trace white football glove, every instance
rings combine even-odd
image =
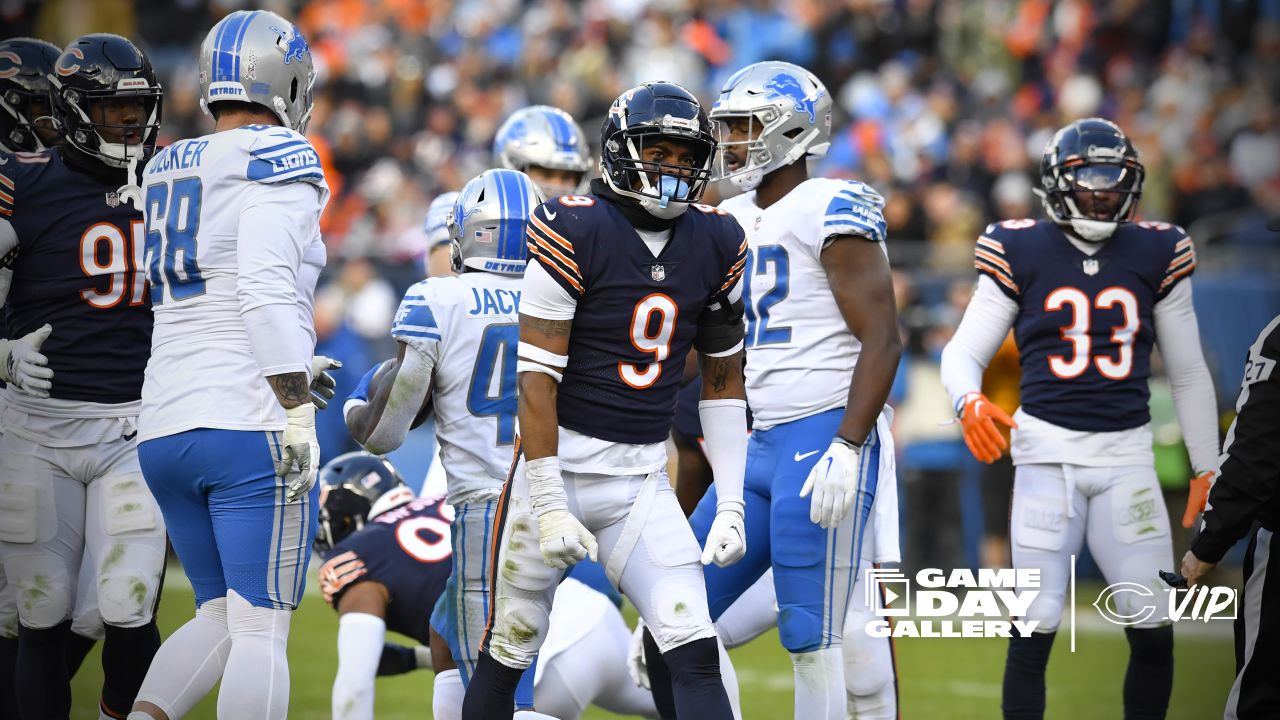
[[[647,669],[647,660],[645,654],[643,638],[645,627],[643,619],[639,619],[631,637],[627,663],[630,676],[636,686],[647,690],[652,689]]]
[[[338,369],[343,366],[340,361],[324,356],[313,356],[310,365],[312,380],[309,388],[313,403],[321,410],[327,408],[328,402],[335,396],[336,388],[336,381],[328,371],[330,369]]]
[[[47,323],[34,331],[20,338],[12,340],[0,340],[0,379],[31,395],[42,398],[48,398],[54,373],[47,365],[49,359],[38,351],[42,344],[52,332],[52,326]]]
[[[315,424],[316,406],[310,402],[285,410],[287,422],[283,435],[283,450],[281,458],[275,461],[275,472],[278,477],[287,477],[296,470],[296,476],[289,483],[286,489],[286,502],[292,502],[309,492],[316,483],[319,469],[318,464],[320,454]]]
[[[810,520],[825,529],[837,526],[849,511],[854,499],[859,465],[860,449],[839,438],[833,441],[825,453],[812,468],[799,496],[806,497],[812,492]]]
[[[740,501],[728,500],[717,503],[717,513],[710,528],[701,558],[701,564],[707,565],[713,562],[720,567],[726,567],[735,563],[745,555],[746,550],[743,505]]]
[[[546,565],[556,569],[565,569],[588,557],[594,562],[597,558],[597,542],[593,534],[584,527],[569,511],[561,509],[548,511],[538,516],[540,550]]]

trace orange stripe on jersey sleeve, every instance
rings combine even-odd
[[[543,259],[553,259],[559,263],[568,273],[572,275],[580,281],[581,279],[581,271],[574,261],[567,257],[545,239],[535,232],[531,228],[526,232],[526,236],[539,248],[541,254],[545,256]]]
[[[0,174],[0,186],[6,187],[9,191],[13,191],[15,188],[13,181],[7,176],[3,174]]]
[[[576,273],[580,275],[580,270],[573,258],[573,254],[571,246],[568,251],[562,251],[564,246],[559,244],[542,232],[532,224],[527,226],[526,235],[532,239],[547,247],[549,251],[554,253],[557,258],[563,262]]]
[[[975,249],[975,256],[1001,269],[1012,278],[1012,270],[1010,265],[1002,258],[981,248]]]
[[[548,258],[544,250],[531,241],[527,244],[532,256],[539,260],[543,267],[558,273],[570,286],[580,293],[584,292],[583,288],[580,282],[562,268],[560,264],[553,259]]]
[[[1003,244],[993,239],[986,236],[980,236],[977,241],[978,245],[983,246],[1003,255],[1004,251]]]
[[[975,267],[978,271],[988,275],[1002,284],[1014,292],[1020,294],[1020,290],[1016,283],[1002,271],[998,268],[988,264],[984,261],[980,259],[975,259]]]
[[[536,214],[530,214],[529,218],[532,226],[536,227],[547,239],[559,245],[566,251],[570,253],[575,252],[572,243],[556,232],[538,218]]]

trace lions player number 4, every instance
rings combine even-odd
[[[151,224],[146,233],[146,264],[153,305],[162,304],[166,284],[173,300],[180,301],[203,294],[205,290],[205,283],[197,263],[197,236],[201,206],[202,186],[199,176],[174,180],[171,193],[168,183],[156,183],[147,188],[145,198],[147,219]]]
[[[81,266],[86,275],[95,278],[109,275],[109,283],[106,288],[92,287],[82,290],[80,294],[84,301],[96,308],[108,308],[116,306],[128,295],[130,306],[142,305],[146,287],[143,252],[145,239],[142,220],[135,220],[130,222],[130,232],[128,236],[117,225],[107,222],[96,223],[83,233],[80,244]],[[106,251],[104,263],[100,261],[104,247]],[[127,273],[131,266],[133,273]]]
[[[655,355],[653,361],[638,364],[618,362],[619,375],[625,383],[633,388],[642,389],[650,387],[661,377],[662,371],[661,363],[668,358],[678,312],[678,308],[673,298],[661,293],[654,293],[645,297],[635,306],[630,326],[630,341],[637,350]],[[654,333],[649,331],[654,326]]]
[[[476,417],[497,417],[497,445],[512,445],[515,439],[515,420],[517,412],[517,384],[516,371],[519,330],[517,323],[489,325],[483,333],[471,382],[467,396],[468,411]]]
[[[1111,287],[1103,290],[1092,300],[1082,291],[1073,287],[1060,287],[1048,294],[1045,300],[1045,310],[1051,312],[1066,308],[1071,310],[1071,322],[1061,329],[1062,337],[1071,344],[1072,352],[1070,358],[1059,355],[1050,355],[1048,359],[1051,371],[1059,378],[1068,379],[1078,377],[1086,371],[1092,361],[1103,376],[1114,381],[1127,378],[1132,370],[1134,338],[1139,326],[1138,301],[1132,292],[1122,287]],[[1106,310],[1117,306],[1122,310],[1123,322],[1112,329],[1110,339],[1119,348],[1115,358],[1104,355],[1092,356],[1090,328],[1092,308]]]

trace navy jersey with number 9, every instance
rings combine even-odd
[[[640,444],[663,442],[669,433],[685,357],[692,346],[698,318],[704,308],[727,294],[739,281],[745,264],[747,246],[743,231],[734,218],[718,208],[695,204],[675,222],[669,241],[656,257],[619,209],[603,197],[565,196],[545,202],[531,214],[527,232],[529,255],[577,301],[569,342],[569,361],[558,389],[557,413],[560,426],[606,441]]]

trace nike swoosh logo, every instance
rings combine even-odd
[[[548,220],[554,221],[557,215],[556,213],[545,207],[544,208],[544,214]]]
[[[137,435],[136,429],[134,432],[124,435],[123,439],[127,441],[134,439]]]
[[[816,454],[821,451],[816,450],[809,452],[803,454],[798,452],[794,454],[794,460],[797,462],[801,461]]]

